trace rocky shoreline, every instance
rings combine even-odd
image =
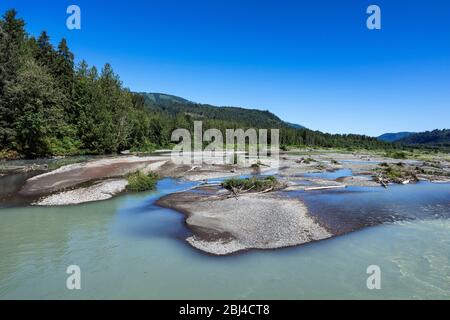
[[[95,183],[92,186],[74,189],[75,190],[66,191],[47,196],[40,199],[32,204],[38,206],[57,206],[72,205],[90,202],[105,200],[109,199],[125,191],[128,183],[126,179],[110,179]]]

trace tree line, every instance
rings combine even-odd
[[[444,129],[440,130],[436,130],[430,131],[413,134],[409,136],[396,141],[396,144],[404,145],[413,147],[417,147],[427,149],[436,149],[440,150],[449,151],[450,149],[450,129]]]
[[[353,147],[376,148],[391,146],[369,137],[354,135],[330,135],[315,131],[291,128],[269,112],[250,110],[240,108],[223,109],[212,106],[173,102],[157,108],[151,105],[145,95],[132,92],[124,87],[119,77],[113,70],[110,64],[105,64],[101,70],[89,65],[83,59],[78,65],[65,39],[61,40],[56,47],[51,43],[49,35],[44,30],[37,38],[28,34],[25,29],[25,21],[18,17],[16,10],[8,10],[0,20],[0,157],[14,156],[38,157],[55,155],[100,154],[116,153],[125,150],[150,151],[157,147],[166,147],[170,145],[171,132],[177,128],[193,129],[193,120],[197,119],[205,121],[204,129],[216,128],[222,131],[235,128],[281,128],[281,144],[329,147]]]
[[[171,125],[170,119],[159,113],[151,113],[145,108],[143,97],[124,88],[118,76],[108,63],[99,72],[96,67],[90,67],[84,60],[75,66],[74,55],[70,50],[65,39],[61,40],[56,48],[52,45],[48,34],[44,31],[36,38],[27,34],[25,30],[25,22],[17,16],[16,10],[10,10],[5,13],[0,21],[0,150],[7,151],[30,157],[56,155],[79,154],[101,154],[119,152],[126,149],[146,149],[167,144]]]

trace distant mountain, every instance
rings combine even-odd
[[[400,132],[396,133],[386,133],[378,137],[378,141],[379,140],[387,142],[395,142],[402,139],[415,134],[414,132]]]
[[[217,128],[223,132],[227,129],[243,128],[268,129],[280,129],[280,144],[285,146],[302,145],[326,147],[329,148],[334,147],[351,149],[354,148],[379,149],[396,147],[389,143],[381,141],[376,138],[367,136],[352,134],[329,134],[318,131],[313,131],[300,125],[287,122],[282,120],[274,114],[268,111],[225,106],[221,107],[205,104],[195,103],[186,99],[167,94],[159,93],[140,93],[138,99],[136,96],[136,103],[141,104],[153,113],[160,113],[162,117],[159,119],[164,123],[169,118],[169,122],[173,125],[185,128],[192,130],[192,120],[200,120],[204,122],[204,128]],[[155,130],[161,130],[161,127],[156,127]]]
[[[287,122],[285,122],[288,126],[296,129],[305,129],[307,128],[301,125]]]
[[[444,129],[442,130],[436,130],[419,133],[417,133],[396,141],[396,143],[409,146],[420,146],[436,148],[450,148],[450,129]]]
[[[148,102],[156,104],[175,103],[187,103],[185,104],[192,103],[192,102],[186,99],[172,95],[160,93],[142,93],[140,94],[144,95]]]
[[[207,104],[201,104],[192,102],[186,99],[167,94],[157,93],[141,93],[145,99],[145,105],[150,109],[163,112],[172,116],[176,116],[180,114],[187,115],[194,119],[200,120],[204,119],[213,120],[228,121],[245,126],[259,128],[263,127],[270,128],[293,127],[286,123],[271,112],[254,109],[248,109],[237,107],[220,107]]]

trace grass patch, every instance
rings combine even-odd
[[[267,177],[263,177],[261,178],[255,177],[243,179],[236,178],[232,178],[225,181],[221,184],[223,188],[231,191],[236,190],[247,190],[251,189],[253,191],[264,191],[269,189],[274,188],[279,185],[278,180],[273,176],[269,176]]]
[[[137,171],[127,175],[128,184],[127,188],[129,191],[138,192],[153,190],[156,188],[156,185],[159,179],[159,176],[155,173],[151,172],[148,174],[146,174],[141,171]]]
[[[422,173],[421,169],[417,167],[416,168],[408,166],[401,162],[397,163],[398,164],[393,164],[381,163],[377,169],[376,168],[376,173],[384,179],[390,182],[400,183],[406,180],[418,181],[416,174]]]
[[[386,153],[386,157],[392,158],[395,159],[406,159],[408,158],[408,154],[406,152],[402,151],[390,151]]]

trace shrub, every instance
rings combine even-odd
[[[135,146],[132,147],[130,151],[132,152],[143,153],[150,153],[154,152],[157,148],[157,144],[150,142],[147,138],[142,144]]]
[[[387,157],[390,157],[396,159],[406,159],[407,157],[407,153],[402,151],[398,151],[394,152],[391,152],[387,153]]]
[[[134,192],[139,192],[151,190],[155,190],[157,182],[159,179],[158,175],[152,172],[148,174],[146,174],[141,171],[137,171],[133,173],[132,173],[127,176],[128,184],[127,189]]]
[[[10,150],[0,150],[0,160],[11,160],[19,158],[20,156],[18,152]]]
[[[43,145],[45,145],[45,151],[48,155],[65,156],[75,155],[80,153],[81,142],[71,137],[65,136],[65,137],[58,139],[56,137],[52,137],[43,139]],[[44,153],[44,149],[42,152]]]
[[[222,183],[222,187],[228,190],[238,189],[245,190],[251,189],[255,191],[263,191],[269,189],[278,185],[278,180],[273,176],[266,177],[260,178],[255,177],[243,179],[233,178],[227,180]]]

